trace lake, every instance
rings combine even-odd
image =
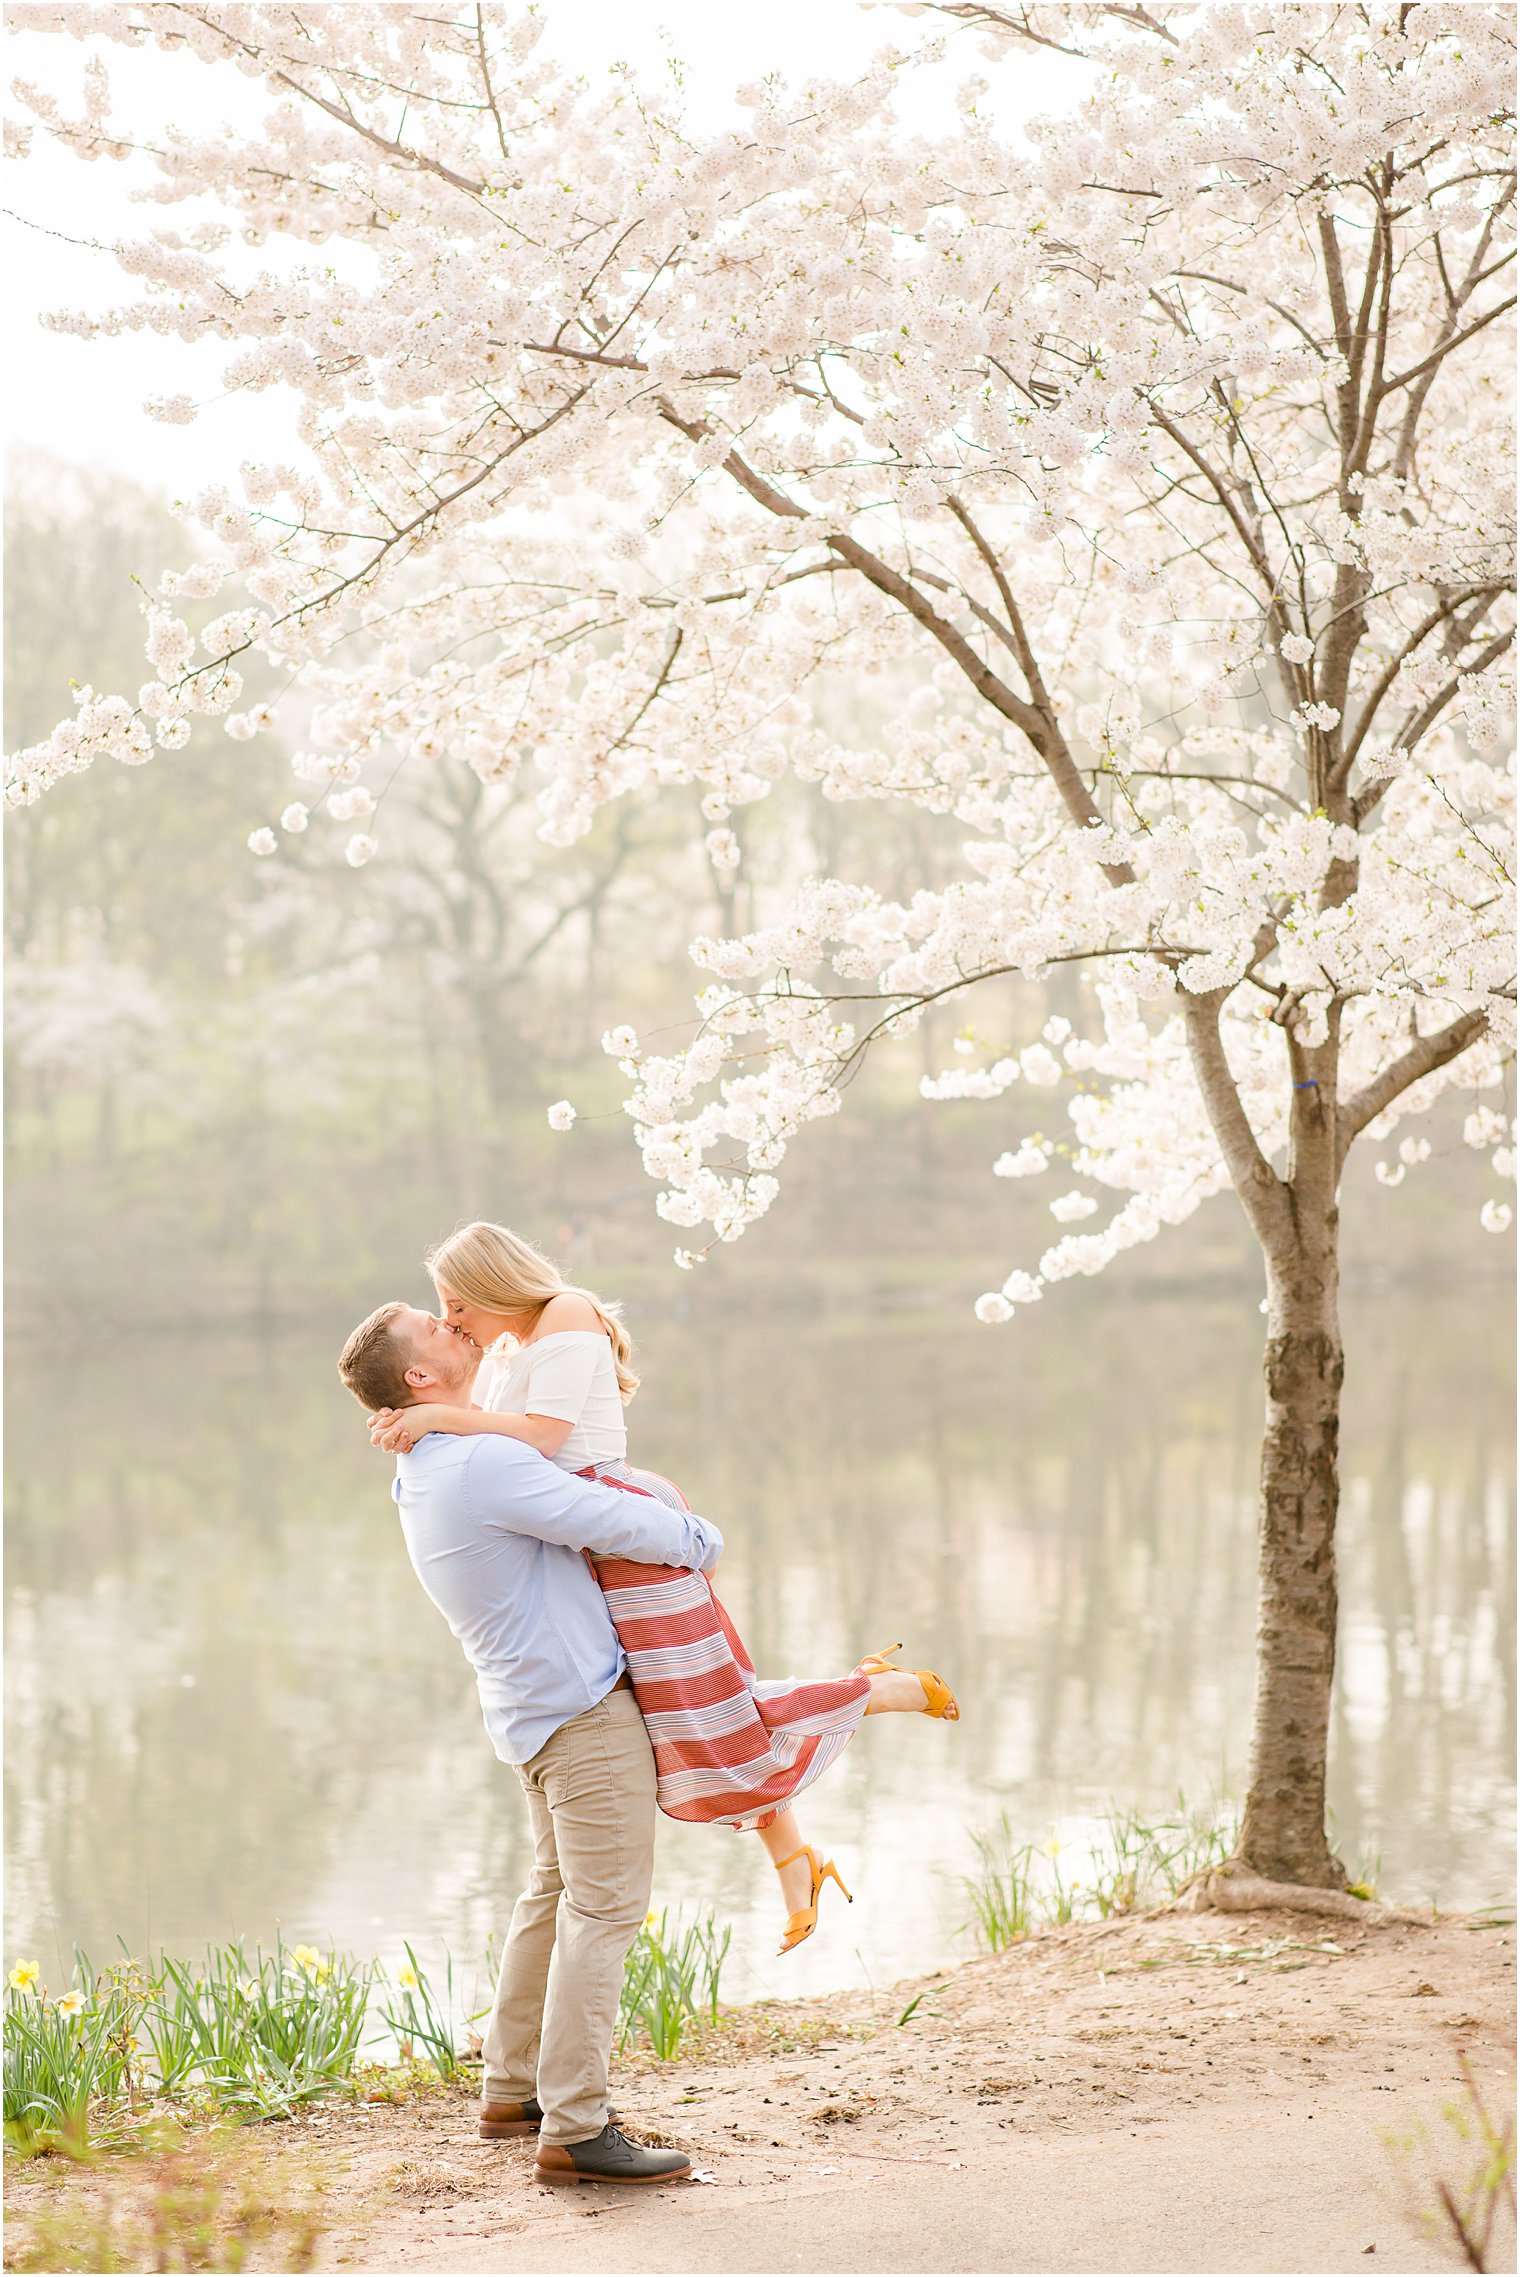
[[[735,1925],[725,1994],[747,1998],[894,1980],[962,1957],[972,1834],[1006,1810],[1020,1834],[1079,1845],[1090,1816],[1114,1801],[1152,1811],[1241,1791],[1251,1704],[1260,1323],[1252,1297],[1128,1290],[1116,1281],[1061,1289],[1016,1328],[996,1332],[926,1305],[691,1298],[635,1319],[645,1384],[630,1414],[632,1454],[671,1475],[728,1536],[719,1587],[762,1673],[836,1672],[895,1637],[957,1688],[964,1720],[873,1718],[802,1810],[804,1831],[836,1859],[858,1902],[826,1892],[819,1935],[783,1962],[777,1888],[753,1838],[660,1822],[655,1903],[711,1906]],[[380,1459],[333,1374],[335,1331],[258,1341],[115,1333],[81,1356],[25,1339],[10,1368],[6,1825],[10,1946],[56,1970],[59,1953],[275,1935],[398,1958],[403,1938],[435,1958],[446,1945],[469,1985],[527,1870],[526,1820],[514,1776],[492,1757],[459,1651],[409,1571]],[[1515,1708],[1512,1399],[1502,1289],[1401,1288],[1348,1298],[1341,1637],[1330,1786],[1341,1853],[1396,1900],[1466,1907],[1507,1897],[1512,1879]]]

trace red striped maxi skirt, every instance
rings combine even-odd
[[[857,1729],[869,1699],[870,1679],[857,1672],[836,1680],[759,1680],[748,1653],[704,1574],[610,1557],[592,1562],[625,1653],[631,1681],[654,1748],[659,1808],[675,1819],[752,1830],[765,1826],[838,1757]],[[688,1509],[677,1487],[657,1474],[619,1463],[598,1465],[579,1474]]]

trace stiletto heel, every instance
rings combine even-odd
[[[888,1673],[898,1665],[891,1660],[890,1655],[903,1649],[901,1639],[891,1645],[866,1655],[857,1665],[856,1673]]]
[[[805,1856],[809,1863],[811,1886],[811,1903],[789,1915],[778,1952],[783,1954],[793,1949],[813,1933],[816,1926],[819,1899],[822,1886],[826,1879],[832,1878],[840,1888],[848,1903],[854,1901],[832,1860],[823,1861],[810,1845],[804,1845],[785,1859],[776,1862],[777,1871]]]

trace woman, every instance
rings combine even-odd
[[[905,1711],[953,1721],[960,1713],[951,1692],[931,1670],[903,1671],[881,1653],[868,1655],[848,1677],[801,1682],[761,1680],[705,1575],[605,1558],[592,1561],[626,1655],[631,1679],[654,1746],[660,1807],[674,1818],[756,1830],[779,1876],[788,1916],[779,1951],[791,1951],[814,1931],[822,1882],[830,1876],[850,1898],[833,1863],[803,1841],[790,1801],[839,1755],[865,1715]],[[483,1351],[473,1410],[426,1405],[383,1410],[371,1418],[371,1439],[391,1452],[405,1451],[428,1431],[491,1432],[518,1438],[566,1469],[685,1508],[685,1499],[667,1479],[629,1466],[623,1411],[638,1385],[619,1308],[566,1283],[537,1249],[504,1227],[480,1221],[461,1229],[427,1254],[442,1317]]]

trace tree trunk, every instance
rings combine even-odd
[[[1338,1320],[1338,1213],[1332,1193],[1308,1210],[1300,1188],[1293,1248],[1269,1263],[1269,1335],[1265,1353],[1266,1423],[1261,1474],[1257,1680],[1247,1802],[1237,1849],[1239,1862],[1267,1880],[1332,1889],[1344,1888],[1347,1876],[1325,1839],[1325,1786],[1337,1618],[1335,1531],[1338,1503],[1338,1441],[1343,1359]]]

